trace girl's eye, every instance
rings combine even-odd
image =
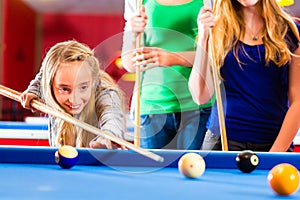
[[[66,92],[68,92],[71,91],[67,88],[62,87],[64,88],[59,88],[59,91],[65,93]]]
[[[88,89],[88,85],[84,85],[79,88],[82,90],[87,90]]]

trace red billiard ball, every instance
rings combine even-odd
[[[191,178],[197,178],[201,176],[204,173],[206,165],[204,160],[201,155],[200,155],[196,153],[186,153],[188,154],[184,154],[180,159],[178,163],[178,168],[181,174],[182,174],[186,177]]]
[[[58,165],[65,169],[68,169],[73,167],[77,163],[78,159],[78,153],[76,149],[76,148],[73,147],[68,145],[67,145],[60,147],[55,153],[55,160]]]
[[[275,193],[279,195],[286,196],[290,195],[294,193],[298,190],[299,184],[299,173],[297,169],[297,168],[290,164],[286,163],[282,163],[277,165],[270,170],[267,178],[270,186]]]
[[[259,159],[257,155],[253,152],[249,150],[246,150],[239,153],[238,154],[236,158],[236,164],[238,168],[238,169],[244,173],[250,173],[255,170],[259,163]]]

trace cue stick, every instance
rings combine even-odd
[[[210,28],[210,34],[208,47],[209,51],[208,53],[210,56],[208,57],[211,57],[211,62],[212,74],[214,82],[214,87],[216,95],[217,108],[218,114],[219,125],[221,138],[222,150],[224,151],[228,151],[228,145],[226,131],[224,115],[223,109],[222,100],[220,89],[219,80],[220,82],[217,71],[216,64],[213,58],[214,58],[214,54],[213,50],[214,44],[212,36],[212,31]],[[212,8],[213,8],[213,0],[204,0],[204,5],[209,7]]]
[[[135,77],[136,81],[135,86],[135,121],[134,138],[134,142],[135,146],[140,147],[140,94],[141,80],[141,76],[140,67],[141,66],[137,65],[135,73],[136,74]],[[136,48],[140,48],[141,47],[142,37],[142,33],[140,33],[137,35],[136,42]],[[142,5],[142,0],[137,0],[137,9],[140,10]]]
[[[68,122],[78,126],[83,129],[87,131],[96,135],[99,135],[114,142],[118,144],[126,147],[135,151],[140,154],[159,162],[163,162],[163,157],[138,147],[120,138],[119,138],[112,134],[108,132],[106,132],[77,119],[65,113],[55,110],[49,106],[37,100],[33,99],[31,103],[31,106],[36,109],[43,112],[54,116],[58,118],[60,118]],[[21,102],[21,93],[0,84],[0,94],[16,101]]]

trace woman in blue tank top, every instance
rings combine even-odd
[[[198,17],[199,35],[197,56],[202,56],[201,62],[195,62],[191,75],[189,84],[194,100],[199,104],[204,103],[212,97],[214,89],[212,85],[211,70],[208,70],[208,58],[206,52],[208,48],[209,29],[212,28],[213,49],[215,66],[218,70],[219,76],[222,81],[222,90],[225,124],[229,150],[243,150],[247,149],[257,151],[289,151],[300,124],[300,56],[299,37],[300,25],[273,0],[215,0],[214,10],[203,6]],[[208,129],[202,149],[221,149],[220,134],[218,124],[218,115],[216,107],[214,107],[208,124]],[[201,49],[205,50],[201,54]]]

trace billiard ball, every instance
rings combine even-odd
[[[73,167],[77,163],[78,159],[78,154],[77,150],[73,147],[68,145],[67,145],[60,147],[55,153],[55,160],[58,165],[65,169],[68,169]]]
[[[255,170],[257,166],[259,163],[259,159],[257,155],[253,152],[249,150],[246,150],[239,153],[238,154],[236,158],[236,164],[239,170],[243,172],[244,173],[250,173],[254,170]]]
[[[204,160],[201,155],[200,155],[196,153],[186,153],[179,159],[178,164],[178,168],[181,174],[182,174],[186,177],[191,178],[197,178],[201,176],[204,173],[206,165]]]
[[[297,169],[297,168],[290,164],[286,163],[281,163],[272,168],[269,172],[267,177],[269,184],[269,185],[275,193],[282,196],[286,196],[290,195],[298,190],[299,182],[299,173]]]

